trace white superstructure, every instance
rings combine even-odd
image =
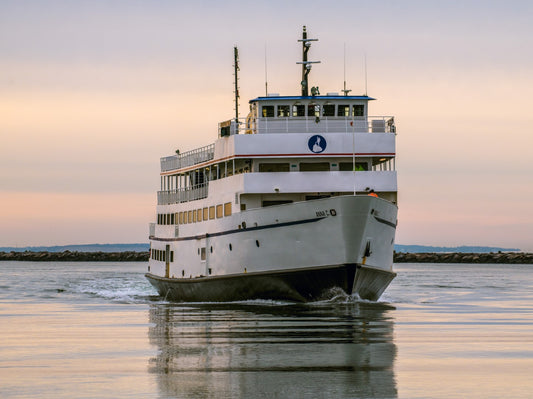
[[[391,269],[397,213],[397,183],[395,167],[395,124],[392,116],[370,116],[368,112],[369,97],[319,93],[314,86],[308,96],[308,40],[304,27],[303,48],[302,96],[269,95],[250,100],[250,114],[244,119],[235,118],[219,124],[217,140],[211,145],[161,159],[161,189],[157,196],[157,221],[150,225],[151,251],[147,277],[163,296],[177,301],[219,301],[264,298],[308,301],[321,298],[336,286],[350,293],[355,292],[364,298],[377,299],[395,275]],[[368,195],[373,190],[378,197]]]

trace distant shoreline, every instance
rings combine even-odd
[[[147,262],[149,258],[149,252],[143,251],[103,252],[102,251],[90,252],[71,251],[67,250],[60,252],[47,252],[49,251],[0,252],[0,261],[11,261],[76,262]],[[460,252],[450,253],[417,253],[395,252],[394,257],[394,263],[469,263],[522,264],[533,264],[533,253],[504,252],[488,253],[464,253]]]

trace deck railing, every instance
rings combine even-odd
[[[161,158],[161,171],[163,172],[173,170],[190,166],[211,160],[214,158],[214,144],[210,144],[210,145],[189,151],[185,152],[185,153]]]
[[[366,118],[344,117],[323,117],[318,119],[314,117],[258,118],[253,121],[243,119],[227,121],[219,124],[219,136],[224,136],[236,134],[289,133],[289,132],[302,133],[396,133],[394,117],[390,116],[371,116]],[[191,166],[214,159],[215,145],[212,144],[183,153],[161,158],[161,173]]]
[[[200,199],[207,198],[208,192],[208,183],[204,183],[202,184],[196,185],[188,188],[184,188],[164,191],[158,191],[157,195],[158,205],[162,205],[173,204],[191,201]]]
[[[396,133],[394,118],[393,116],[370,116],[365,118],[351,117],[270,117],[262,117],[254,120],[246,119],[239,119],[238,123],[234,120],[223,122],[219,124],[219,136],[225,136],[238,133],[240,134],[285,133],[316,133],[316,132],[329,133]]]

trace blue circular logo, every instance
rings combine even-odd
[[[311,152],[316,153],[321,153],[326,149],[327,143],[324,137],[320,135],[313,135],[308,141],[308,147]]]

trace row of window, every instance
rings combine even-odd
[[[150,255],[151,259],[159,261],[163,261],[166,262],[166,251],[164,250],[152,249]],[[173,262],[174,260],[174,251],[170,251],[169,262]]]
[[[237,174],[246,173],[251,171],[251,160],[238,160],[234,166],[229,162],[188,172],[183,175],[174,175],[162,177],[161,184],[161,190],[175,189],[176,187],[185,188],[202,188],[206,182]],[[331,170],[329,162],[300,162],[292,165],[288,163],[259,163],[258,168],[258,172],[288,172],[292,166],[293,171],[303,171],[301,172]],[[351,171],[353,164],[352,162],[339,162],[339,171]],[[356,162],[356,170],[368,170],[368,166],[367,162]],[[331,167],[335,170],[337,163],[331,163]]]
[[[162,225],[170,225],[187,224],[210,220],[227,216],[231,216],[232,213],[231,202],[223,204],[219,204],[215,206],[206,207],[187,211],[157,215],[157,224]]]
[[[336,168],[338,164],[326,162],[321,162],[305,163],[301,162],[299,165],[299,171],[303,172],[324,171],[330,171],[332,167]],[[294,170],[296,166],[289,163],[264,163],[259,165],[259,172],[290,172],[291,165]],[[350,171],[354,170],[354,166],[353,162],[340,162],[338,165],[338,171]],[[368,162],[355,162],[355,171],[368,171]]]
[[[352,105],[344,104],[323,104],[325,105],[311,104],[306,105],[299,104],[291,106],[287,105],[262,105],[262,117],[270,118],[275,116],[280,117],[303,117],[307,116],[318,117],[332,117],[336,116],[343,117],[364,117],[364,104],[356,104]]]

